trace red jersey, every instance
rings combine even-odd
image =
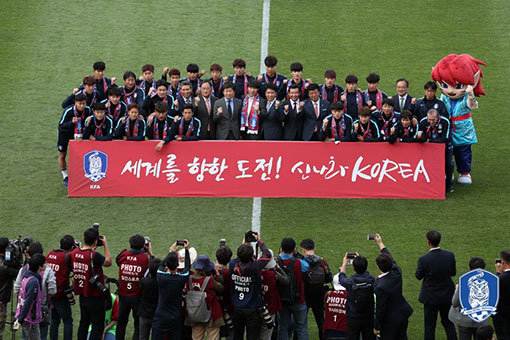
[[[104,285],[105,280],[103,274],[102,265],[98,265],[97,260],[98,256],[103,257],[90,249],[75,249],[70,253],[74,284],[74,291],[76,295],[81,295],[85,297],[94,297],[103,295],[97,288],[89,283],[91,276],[91,260],[95,258],[94,268],[94,272],[100,276],[100,282]]]
[[[63,291],[70,285],[69,273],[66,259],[67,259],[65,250],[58,249],[56,250],[52,250],[47,254],[46,258],[47,262],[47,266],[52,269],[55,274],[57,287],[57,293],[52,297],[64,297],[65,295]]]
[[[211,311],[211,320],[215,320],[223,317],[223,313],[219,302],[217,298],[216,293],[214,289],[214,278],[211,276],[205,290],[206,296],[206,302],[207,306]],[[194,290],[200,291],[203,283],[206,277],[204,276],[199,278],[195,277],[192,277],[192,284]],[[190,291],[189,283],[189,279],[186,282],[186,292]]]
[[[142,291],[140,287],[140,280],[144,277],[147,272],[149,263],[149,256],[144,252],[137,253],[138,251],[133,252],[129,250],[123,250],[117,257],[116,261],[119,268],[119,284],[118,288],[119,295],[126,296],[142,296]]]
[[[270,314],[274,314],[279,311],[282,310],[282,306],[279,294],[276,283],[276,274],[274,270],[265,270],[267,269],[261,271],[262,281],[262,286],[263,296],[265,301],[268,306],[268,310]]]
[[[346,311],[347,291],[345,290],[334,291],[330,291],[325,294],[325,319],[324,323],[323,332],[327,330],[331,330],[345,332],[347,331],[347,318]]]

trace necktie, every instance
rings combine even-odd
[[[294,102],[293,105],[293,110],[296,111],[296,102]]]
[[[315,113],[317,119],[319,116],[318,103],[319,102],[315,102],[314,104],[315,108]]]
[[[227,110],[228,108],[228,112],[230,116],[231,118],[232,116],[232,110],[231,103],[232,105],[232,100],[228,100],[228,106]]]
[[[271,102],[268,102],[266,105],[266,109],[268,112],[271,106]]]
[[[400,110],[401,112],[404,108],[404,97],[400,97]]]
[[[209,100],[210,100],[209,98],[205,100],[205,102],[207,110],[208,115],[210,115],[210,104]]]

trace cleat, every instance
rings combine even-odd
[[[63,184],[67,187],[68,185],[69,177],[65,177],[63,180]]]
[[[472,184],[472,179],[469,173],[463,173],[462,175],[461,173],[457,180],[458,183],[461,184]]]

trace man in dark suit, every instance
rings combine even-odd
[[[402,270],[393,259],[389,251],[382,242],[381,236],[377,233],[374,241],[380,248],[381,252],[376,259],[376,263],[381,273],[378,277],[375,283],[376,305],[376,311],[374,325],[374,335],[380,335],[382,340],[407,340],[406,332],[408,325],[408,320],[414,311],[402,295]]]
[[[441,323],[445,329],[448,340],[456,340],[457,336],[454,324],[449,320],[448,315],[455,287],[451,277],[456,275],[456,265],[454,253],[440,249],[439,245],[441,240],[441,235],[439,231],[433,230],[429,230],[426,235],[429,248],[429,252],[418,259],[418,265],[415,275],[418,280],[424,279],[422,285],[418,301],[424,304],[424,313],[425,325],[424,340],[435,340],[435,333],[437,314],[439,311],[441,318]]]
[[[309,99],[306,100],[303,109],[303,141],[321,141],[320,130],[322,128],[323,120],[331,114],[330,106],[329,102],[320,98],[320,88],[318,84],[313,83],[308,86],[308,93]]]
[[[496,263],[496,269],[499,275],[500,295],[497,310],[497,314],[493,316],[493,320],[496,333],[497,339],[510,340],[510,250],[504,250],[500,252],[501,263]]]
[[[292,84],[289,89],[289,99],[283,103],[284,121],[284,140],[302,140],[302,119],[304,102],[300,100],[300,87],[296,84]]]
[[[187,105],[192,105],[194,97],[193,92],[193,86],[191,82],[187,81],[183,81],[180,85],[180,95],[178,95],[177,99],[176,97],[174,103],[175,111],[176,115],[181,116],[182,116],[182,112],[184,105],[189,104]]]
[[[394,111],[399,113],[404,110],[408,110],[413,111],[415,102],[416,103],[417,99],[416,98],[408,94],[409,83],[406,78],[401,78],[396,81],[396,91],[398,93],[394,95],[390,98],[394,101]]]
[[[215,138],[215,125],[213,121],[213,110],[214,104],[217,100],[217,98],[211,95],[212,90],[212,86],[207,80],[201,83],[200,91],[200,95],[195,98],[193,104],[194,113],[194,117],[200,120],[201,124],[201,129],[199,135],[200,140],[209,140]]]
[[[260,112],[260,117],[262,121],[262,125],[263,135],[265,140],[283,140],[283,133],[282,122],[284,121],[285,117],[281,103],[276,98],[278,87],[274,84],[270,83],[266,85],[265,95],[266,99],[261,99]]]
[[[241,100],[234,97],[234,84],[230,83],[225,83],[223,86],[223,92],[224,98],[218,100],[214,103],[213,116],[213,120],[216,125],[216,139],[221,140],[240,140],[240,119],[242,104]]]

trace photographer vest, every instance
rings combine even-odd
[[[51,297],[54,298],[65,297],[64,290],[65,288],[69,287],[70,283],[69,276],[69,272],[67,264],[67,259],[66,252],[60,249],[56,249],[49,252],[46,257],[47,261],[47,266],[52,269],[55,274],[57,287],[57,293]]]
[[[253,263],[243,264],[243,269],[240,268],[237,259],[233,259],[230,263],[229,267],[230,271],[231,287],[231,292],[232,306],[240,308],[258,308],[263,305],[262,290],[262,280],[260,271],[257,271]]]
[[[142,291],[140,287],[140,280],[147,274],[149,262],[149,255],[142,251],[123,250],[118,256],[116,260],[119,270],[119,279],[118,294],[124,296],[142,296]]]
[[[71,259],[74,284],[74,291],[76,295],[80,295],[86,297],[95,297],[103,295],[100,290],[90,283],[91,275],[91,259],[96,258],[96,253],[89,249],[74,249],[71,253]],[[99,275],[99,279],[102,284],[105,282],[103,272],[102,266],[94,264],[94,268],[95,274]]]

